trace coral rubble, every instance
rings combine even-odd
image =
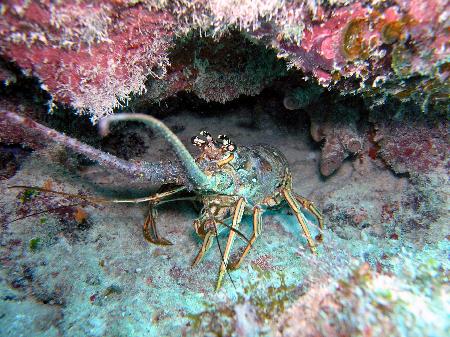
[[[42,86],[51,93],[56,101],[69,104],[80,111],[91,111],[95,121],[127,101],[132,93],[142,93],[145,89],[144,83],[149,74],[156,74],[167,66],[167,50],[174,25],[173,17],[168,13],[153,11],[142,5],[134,6],[108,1],[84,1],[76,3],[24,2],[9,1],[2,4],[2,17],[0,21],[1,53],[8,61],[14,61],[25,71],[38,77],[42,82]]]

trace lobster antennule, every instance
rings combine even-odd
[[[112,122],[125,121],[139,121],[149,126],[154,131],[165,139],[169,143],[184,167],[186,169],[187,177],[195,187],[204,188],[209,187],[209,179],[199,167],[192,156],[181,141],[179,139],[163,122],[151,116],[137,113],[123,113],[106,117],[100,120],[99,124],[100,134],[105,136],[109,130],[109,126]]]

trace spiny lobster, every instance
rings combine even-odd
[[[196,232],[203,240],[202,246],[193,262],[193,266],[197,265],[222,231],[229,229],[228,239],[224,250],[221,254],[222,260],[215,290],[220,288],[225,272],[229,269],[237,269],[262,231],[262,214],[267,210],[287,202],[297,219],[307,239],[311,253],[316,253],[316,244],[311,236],[302,208],[308,210],[317,220],[321,233],[315,238],[319,243],[322,239],[323,218],[318,208],[310,201],[294,193],[292,189],[292,178],[286,158],[280,151],[268,145],[257,145],[249,147],[237,146],[225,135],[219,135],[216,141],[207,131],[201,131],[200,136],[192,137],[192,143],[200,149],[200,155],[194,159],[180,140],[164,123],[148,115],[121,113],[102,119],[99,124],[100,132],[106,134],[111,123],[121,121],[139,121],[144,123],[168,142],[174,151],[184,170],[184,176],[175,165],[128,162],[103,152],[57,132],[31,120],[11,112],[0,111],[0,117],[5,118],[11,122],[21,124],[45,138],[62,144],[97,161],[102,165],[153,181],[171,183],[170,188],[145,198],[122,200],[109,200],[109,202],[149,202],[149,211],[144,226],[144,236],[151,243],[170,246],[171,242],[159,236],[156,228],[154,207],[163,202],[168,202],[179,197],[180,192],[191,191],[194,195],[194,199],[201,202],[203,206],[199,218],[194,221],[193,225]],[[232,264],[228,263],[232,246],[236,235],[243,237],[247,244],[239,259]],[[250,239],[246,239],[238,229],[245,213],[253,217],[253,233]],[[93,201],[106,201],[98,198]],[[53,192],[43,189],[39,189],[45,192]]]

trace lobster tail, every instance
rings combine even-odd
[[[179,139],[164,123],[153,117],[148,115],[136,113],[131,114],[127,113],[123,113],[114,115],[101,119],[99,123],[100,133],[103,135],[107,134],[109,130],[109,126],[112,122],[123,121],[137,121],[142,122],[149,126],[152,130],[164,138],[169,143],[184,167],[185,168],[188,180],[197,188],[207,188],[209,185],[209,179],[199,167],[192,156],[181,141]]]

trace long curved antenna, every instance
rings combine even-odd
[[[76,152],[84,155],[90,159],[97,162],[104,167],[117,170],[134,178],[142,178],[156,184],[167,183],[175,183],[181,185],[187,184],[187,180],[181,167],[175,165],[169,162],[164,163],[130,162],[121,159],[90,146],[47,127],[28,118],[20,115],[14,112],[7,111],[3,108],[0,108],[0,121],[3,119],[11,123],[21,125],[25,131],[44,140],[54,142],[65,146]]]
[[[146,197],[137,198],[129,199],[109,199],[98,197],[89,197],[77,194],[73,194],[69,193],[56,191],[39,187],[34,186],[18,185],[14,185],[6,187],[9,189],[30,189],[41,192],[54,194],[59,195],[66,197],[84,200],[89,202],[101,204],[104,203],[108,204],[109,203],[140,203],[152,201],[159,199],[153,195]],[[184,187],[180,187],[173,191],[178,192],[186,189]]]
[[[250,240],[240,231],[238,229],[234,228],[222,221],[216,220],[215,221],[220,224],[221,224],[226,227],[231,231],[233,231],[246,242],[249,244],[251,244]]]
[[[123,121],[137,121],[142,122],[149,126],[154,131],[164,138],[169,143],[184,167],[186,169],[189,181],[196,187],[203,188],[207,188],[210,184],[209,179],[198,166],[192,156],[181,141],[179,139],[164,123],[153,117],[148,115],[136,113],[131,114],[127,113],[123,113],[106,117],[100,120],[99,125],[101,135],[106,135],[109,130],[109,126],[112,122]]]

